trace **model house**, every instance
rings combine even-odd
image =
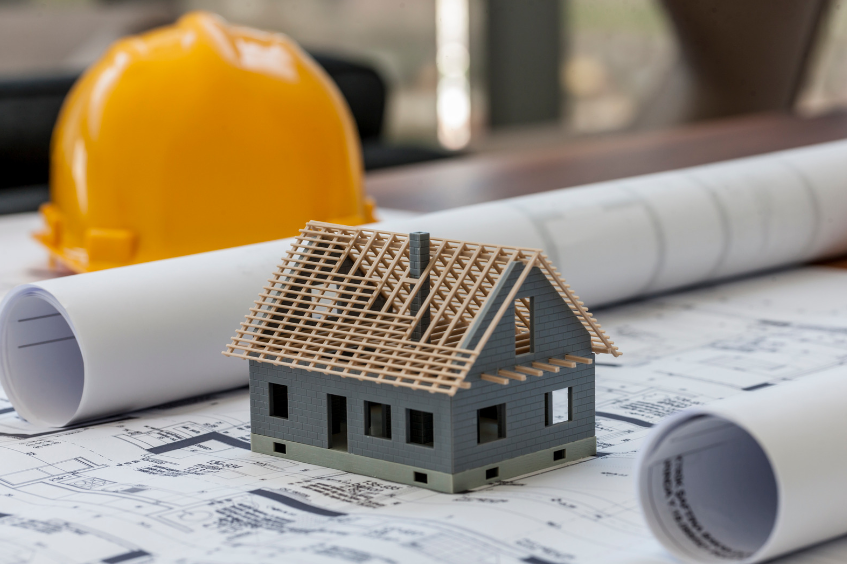
[[[428,233],[405,234],[315,222],[307,224],[263,290],[224,354],[249,360],[252,445],[254,451],[446,492],[459,492],[596,454],[594,426],[594,354],[621,354],[541,250],[430,238]]]

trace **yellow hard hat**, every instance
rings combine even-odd
[[[41,208],[47,228],[36,236],[59,262],[80,273],[291,236],[310,219],[354,225],[373,221],[373,204],[363,194],[361,152],[355,126],[345,101],[326,73],[292,41],[285,36],[232,25],[209,13],[190,13],[173,25],[119,41],[79,79],[65,102],[53,134],[50,188],[52,201]]]

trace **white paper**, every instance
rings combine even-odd
[[[599,318],[625,351],[624,357],[598,359],[596,388],[598,457],[460,495],[440,493],[249,452],[249,397],[246,388],[121,415],[96,425],[62,430],[37,428],[15,416],[9,403],[0,398],[0,553],[7,561],[76,564],[107,562],[195,564],[266,563],[399,563],[670,564],[675,561],[654,538],[641,515],[633,483],[636,453],[655,423],[687,406],[709,404],[728,396],[756,398],[763,392],[834,369],[847,358],[847,272],[829,268],[805,268],[657,298],[598,312]],[[847,561],[847,540],[838,540],[779,559],[780,564],[838,564]],[[808,466],[825,459],[817,453],[800,461]],[[839,442],[829,442],[818,450],[837,448]]]
[[[847,190],[842,189],[847,173],[847,142],[838,142],[730,162],[511,199],[381,224],[385,229],[404,232],[422,230],[439,237],[544,249],[582,299],[593,307],[727,277],[847,252]],[[0,305],[0,381],[20,415],[36,423],[59,426],[245,384],[247,364],[219,354],[289,245],[285,240],[46,281],[13,289]]]
[[[445,496],[326,470],[315,479],[301,479],[312,467],[301,465],[258,479],[266,457],[255,459],[237,443],[249,423],[244,392],[222,397],[237,398],[223,413],[215,396],[189,412],[155,410],[88,430],[52,432],[26,424],[0,403],[0,432],[7,433],[0,486],[8,495],[0,508],[1,551],[20,560],[33,552],[66,556],[72,544],[96,561],[102,547],[127,561],[155,554],[183,555],[191,561],[273,560],[283,554],[303,560],[368,560],[437,561],[467,545],[483,560],[546,562],[663,561],[665,557],[643,525],[629,483],[634,453],[647,428],[682,408],[734,395],[761,394],[780,382],[830,370],[847,360],[845,273],[824,274],[812,269],[637,304],[598,314],[626,356],[598,363],[597,432],[601,453],[599,459],[465,496]],[[428,230],[433,236],[543,248],[590,307],[847,252],[846,143],[841,142],[744,160],[498,202],[383,224],[386,231]],[[11,290],[0,307],[0,381],[17,412],[34,423],[63,426],[245,384],[247,364],[219,354],[288,245],[280,241],[92,274],[38,282]],[[809,502],[822,488],[840,488],[837,478],[814,473],[818,459],[838,470],[827,457],[806,454],[793,460],[787,433],[768,434],[757,429],[769,426],[755,418],[736,423],[766,452],[790,452],[771,466],[778,494],[712,498],[709,503],[746,499],[737,524],[714,520],[713,531],[727,539],[728,555],[753,562],[847,531],[844,516]],[[303,524],[317,513],[290,503],[290,493],[319,507],[364,507],[381,513],[340,544],[349,520],[323,522],[312,532]],[[737,429],[716,419],[697,422],[717,426],[718,444],[738,445],[755,478],[762,475]],[[0,282],[37,280],[39,268],[7,267],[28,260],[20,253],[0,265]],[[837,463],[845,444],[837,428],[818,425],[816,449],[828,449]],[[832,544],[814,553],[837,563],[847,559],[847,550]],[[393,530],[398,518],[406,536],[389,534],[378,542],[366,531]],[[297,548],[278,542],[281,520],[296,523],[286,530]],[[736,458],[717,455],[696,466],[712,475],[708,464]],[[774,498],[780,509],[772,520],[761,508]],[[93,516],[79,523],[81,506]],[[116,448],[118,436],[134,448]],[[258,511],[250,520],[238,512]],[[432,517],[421,523],[422,507]],[[789,430],[810,431],[800,423]]]
[[[651,435],[642,450],[637,479],[641,504],[652,532],[672,553],[689,562],[759,562],[847,532],[847,368],[839,367],[805,379],[683,411],[664,421]]]
[[[12,289],[0,309],[0,332],[2,385],[19,414],[36,424],[62,426],[82,420],[133,410],[176,399],[241,386],[247,381],[247,363],[231,363],[221,356],[222,345],[251,305],[258,288],[288,247],[286,242],[275,242],[45,281]]]

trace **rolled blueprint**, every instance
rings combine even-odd
[[[639,455],[636,480],[640,503],[650,529],[667,550],[686,562],[760,562],[847,532],[847,370],[842,367],[829,372],[678,412],[653,429]]]
[[[380,224],[386,231],[428,231],[441,238],[544,249],[585,303],[592,307],[710,281],[847,252],[847,142],[837,142],[756,157],[489,203]],[[0,304],[0,380],[18,414],[39,425],[61,426],[247,383],[247,364],[220,354],[289,245],[284,240],[51,280],[14,288]]]

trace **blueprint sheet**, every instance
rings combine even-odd
[[[826,370],[847,362],[847,271],[810,266],[598,311],[598,315],[625,355],[597,362],[597,457],[460,495],[447,495],[250,452],[247,388],[170,404],[81,427],[57,431],[34,428],[17,417],[7,400],[0,398],[0,563],[243,563],[500,563],[513,562],[570,564],[610,562],[659,563],[672,561],[648,532],[638,509],[632,476],[634,456],[649,428],[663,417],[685,407],[737,394],[755,394],[758,389]],[[779,561],[821,564],[847,562],[847,540],[837,540]],[[0,274],[1,292],[20,282],[46,274],[39,265],[7,262]]]

